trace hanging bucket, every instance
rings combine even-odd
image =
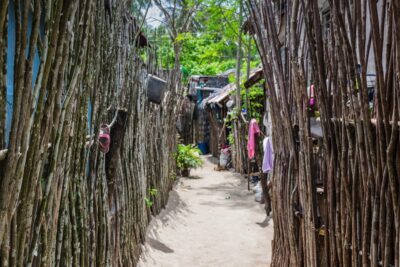
[[[155,104],[159,104],[162,102],[163,96],[167,86],[167,82],[155,76],[149,74],[148,76],[147,87],[147,96],[149,101],[155,103]]]

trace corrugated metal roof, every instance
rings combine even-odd
[[[236,87],[234,83],[232,83],[222,88],[222,90],[221,90],[215,94],[213,94],[208,100],[207,98],[207,103],[210,104],[215,103],[219,103],[229,97],[230,93],[235,90]]]
[[[236,70],[237,69],[232,68],[234,69],[230,69],[226,71],[219,74],[217,75],[220,77],[226,77],[230,75],[235,74]]]

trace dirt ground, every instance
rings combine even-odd
[[[146,242],[139,266],[145,267],[248,267],[269,266],[271,257],[271,241],[273,237],[273,229],[272,220],[266,217],[263,206],[254,201],[254,193],[247,191],[247,182],[240,175],[229,172],[220,172],[214,171],[214,159],[210,157],[204,157],[204,167],[191,172],[192,179],[181,178],[174,190],[170,194],[170,199],[166,209],[154,219],[148,229]]]

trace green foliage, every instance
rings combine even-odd
[[[189,145],[178,144],[177,151],[176,155],[175,155],[177,166],[180,170],[184,170],[192,168],[196,168],[202,166],[203,162],[200,157],[200,151],[197,147],[193,147]]]
[[[153,188],[149,189],[149,195],[152,196],[157,196],[158,194],[158,190]]]
[[[228,136],[228,141],[230,145],[234,145],[235,143],[235,138],[233,132],[230,132]]]
[[[181,65],[188,71],[185,76],[198,75],[216,75],[225,71],[236,67],[237,44],[239,28],[240,28],[238,12],[239,8],[239,0],[195,0],[202,2],[196,13],[191,31],[179,34],[175,41],[182,45],[181,59]],[[167,31],[164,25],[162,25],[156,29],[152,29],[147,32],[147,36],[155,49],[158,60],[158,65],[165,69],[171,69],[174,61],[174,57],[173,44]],[[244,41],[241,73],[246,74],[246,65],[248,51],[250,51],[251,57],[251,68],[258,66],[260,61],[254,41],[250,46],[248,40],[252,37],[243,36]],[[186,2],[190,7],[193,1]],[[232,78],[230,82],[234,82],[234,75]]]
[[[240,114],[239,112],[240,112],[238,108],[234,107],[236,108],[233,108],[233,110],[229,111],[225,119],[226,124],[228,124],[228,128],[229,126],[233,121],[233,120],[237,119]]]
[[[248,117],[251,118],[255,118],[259,123],[262,119],[262,115],[264,111],[264,90],[262,87],[258,86],[253,86],[255,87],[249,88],[247,98],[248,96],[249,104]],[[241,90],[242,108],[246,108],[246,91],[247,90],[243,89]]]
[[[149,208],[151,208],[153,206],[154,202],[148,198],[146,197],[144,198],[146,206]]]
[[[150,188],[148,191],[148,197],[145,197],[144,200],[147,207],[150,208],[153,206],[155,197],[158,195],[158,190],[154,188]]]
[[[254,118],[260,123],[262,120],[262,115],[264,111],[264,89],[260,85],[264,83],[264,80],[259,83],[260,84],[248,89],[248,95],[246,95],[246,90],[242,85],[241,94],[242,109],[246,109],[247,105],[246,102],[246,98],[248,98],[249,102],[248,118]],[[241,110],[236,107],[226,115],[225,122],[228,128],[231,129],[233,128],[233,121],[237,119],[240,114]],[[230,145],[235,145],[235,140],[232,130],[227,138]],[[230,95],[235,95],[237,91],[233,91]]]
[[[135,15],[136,19],[141,20],[143,15],[145,11],[145,10],[149,4],[149,2],[145,0],[136,0],[131,2],[131,13]],[[151,6],[151,3],[150,4]]]

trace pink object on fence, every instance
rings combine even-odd
[[[103,124],[100,128],[99,139],[100,150],[104,153],[108,153],[110,148],[110,130],[108,125],[107,124]]]

